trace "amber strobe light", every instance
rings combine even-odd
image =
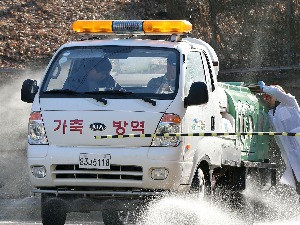
[[[77,33],[90,34],[149,34],[153,35],[168,34],[184,34],[190,32],[192,29],[192,24],[185,20],[113,20],[78,20],[73,23],[72,27],[73,31]]]

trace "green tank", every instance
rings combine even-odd
[[[256,92],[257,88],[256,86],[248,85],[242,82],[225,82],[220,84],[224,89],[226,93],[228,101],[228,113],[234,117],[235,121],[235,133],[246,132],[269,132],[269,124],[267,108],[261,98],[263,94]],[[236,137],[236,144],[241,150],[241,160],[245,161],[260,162],[269,162],[269,136],[262,136],[254,135],[250,136],[245,135],[241,135]]]

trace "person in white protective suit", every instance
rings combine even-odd
[[[281,87],[277,85],[273,85],[267,86],[263,81],[259,81],[260,88],[265,94],[264,100],[270,107],[269,113],[270,123],[271,129],[275,132],[300,133],[300,109],[297,101],[293,95],[285,93],[285,92]],[[286,169],[281,178],[280,182],[291,186],[296,189],[296,191],[300,196],[300,137],[292,136],[275,136],[275,139],[280,149],[282,157],[286,165]]]

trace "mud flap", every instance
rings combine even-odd
[[[244,162],[244,166],[246,167],[246,179],[249,179],[249,176],[252,176],[252,178],[255,178],[255,181],[260,188],[260,190],[265,191],[269,190],[271,187],[276,185],[276,165],[272,163],[260,163],[248,162]]]

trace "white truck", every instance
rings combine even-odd
[[[268,131],[268,123],[266,111],[258,96],[244,83],[222,83],[217,81],[219,62],[215,52],[205,41],[186,37],[193,27],[188,21],[174,20],[163,21],[155,20],[104,21],[98,20],[92,21],[85,20],[73,22],[73,30],[84,39],[64,44],[57,50],[46,69],[39,86],[35,80],[28,79],[23,82],[20,99],[33,105],[29,120],[28,131],[28,167],[34,193],[41,193],[41,211],[43,225],[64,224],[68,212],[80,212],[101,211],[105,225],[126,224],[124,213],[132,211],[138,205],[153,197],[170,192],[182,192],[196,191],[207,196],[212,195],[218,190],[230,190],[235,196],[246,188],[247,176],[252,175],[259,179],[260,187],[267,187],[275,183],[275,166],[269,161],[268,148],[268,136],[234,135],[225,135],[230,133],[245,132]],[[160,40],[156,37],[169,38],[168,40]]]

